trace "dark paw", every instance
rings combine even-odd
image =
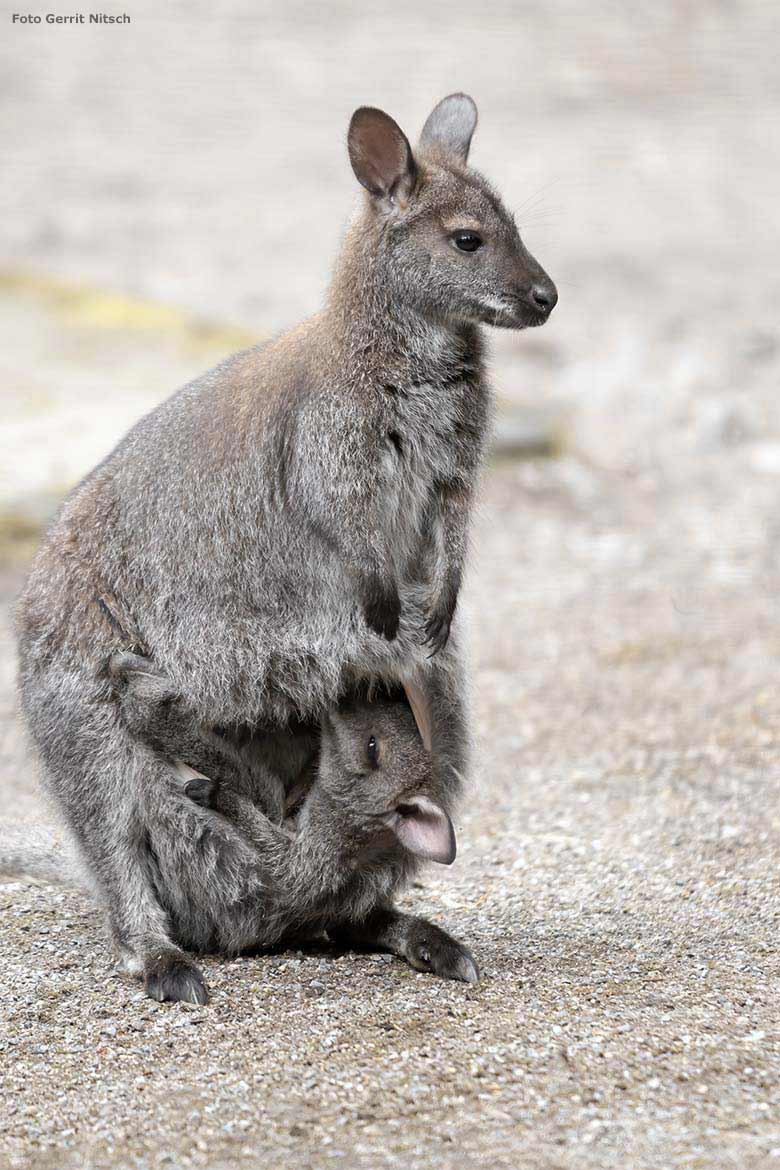
[[[444,589],[429,615],[424,628],[424,644],[430,645],[431,649],[430,658],[441,651],[447,644],[458,598],[458,586],[449,586]]]
[[[389,641],[395,640],[398,631],[401,608],[400,598],[397,589],[393,586],[388,587],[376,581],[370,590],[364,604],[364,614],[367,625],[379,635]]]
[[[429,924],[415,933],[414,937],[410,939],[406,956],[411,966],[420,971],[428,971],[441,977],[471,983],[479,982],[479,969],[468,949],[439,928]]]
[[[186,796],[197,804],[205,808],[211,808],[217,791],[217,782],[205,776],[198,776],[188,781],[183,789]]]
[[[203,1005],[208,1002],[209,996],[203,977],[196,966],[185,959],[166,956],[146,965],[144,976],[146,994],[159,1002],[187,1002],[192,1004]]]
[[[445,647],[449,638],[451,625],[451,616],[435,613],[428,618],[424,628],[424,644],[432,647],[429,657],[433,657]]]

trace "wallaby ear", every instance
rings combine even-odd
[[[416,179],[417,169],[408,140],[394,120],[381,110],[369,107],[361,107],[352,115],[348,133],[348,151],[353,170],[358,180],[374,197],[403,205],[411,193]]]
[[[428,698],[422,686],[414,678],[409,678],[402,683],[424,746],[429,753],[432,749],[432,731]]]
[[[420,795],[397,807],[388,819],[389,826],[395,833],[401,843],[409,852],[423,859],[451,865],[456,855],[456,838],[451,819],[443,808],[427,797]]]
[[[454,158],[463,165],[467,161],[472,137],[477,124],[478,115],[476,104],[470,96],[462,93],[454,93],[442,99],[427,118],[420,137],[419,147],[422,152],[431,152]]]

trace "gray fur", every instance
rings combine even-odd
[[[135,654],[117,654],[109,662],[109,672],[124,725],[138,742],[151,748],[167,762],[183,761],[192,769],[212,777],[232,792],[256,804],[272,820],[280,824],[288,810],[288,797],[295,799],[303,795],[310,785],[319,745],[319,727],[288,726],[280,740],[286,750],[283,756],[277,749],[276,736],[270,732],[242,742],[242,737],[223,733],[195,718],[186,703],[186,696],[177,692],[168,678],[148,659]],[[207,786],[197,786],[202,801],[207,797]],[[190,799],[194,799],[194,787],[186,792]]]
[[[314,937],[326,930],[341,942],[386,948],[421,969],[473,983],[479,974],[469,951],[433,924],[395,911],[392,898],[431,851],[409,827],[432,822],[443,861],[453,860],[455,842],[447,806],[453,794],[422,745],[411,710],[403,700],[348,701],[324,718],[319,766],[294,826],[266,814],[249,796],[236,790],[234,756],[193,740],[187,745],[200,765],[207,756],[212,766],[209,808],[198,807],[186,799],[188,765],[168,768],[172,799],[167,822],[149,826],[143,846],[148,877],[166,914],[172,942],[181,949],[228,954]],[[150,996],[205,1002],[207,992],[199,970],[180,952],[168,946],[141,960],[129,946],[121,947],[127,970],[143,975]],[[121,701],[135,719],[146,706],[145,726],[152,728],[158,751],[186,751],[188,720],[168,711],[160,692],[144,686],[135,670]],[[13,841],[0,847],[0,869],[6,872],[21,870],[56,880],[80,880],[80,871],[70,858],[45,838],[29,864],[20,865]]]
[[[412,151],[393,119],[367,112],[353,118],[349,149],[362,183],[361,159],[371,158],[384,178],[350,227],[323,312],[265,346],[239,353],[183,389],[138,423],[114,450],[69,496],[35,559],[18,611],[21,700],[46,779],[104,895],[116,944],[144,966],[151,986],[166,963],[181,963],[156,883],[150,880],[149,841],[169,832],[185,866],[190,842],[203,836],[202,810],[171,789],[169,769],[151,747],[132,734],[121,717],[106,663],[117,653],[137,652],[152,658],[199,722],[231,730],[310,725],[357,681],[372,678],[415,683],[426,702],[436,769],[453,794],[468,766],[469,735],[456,605],[466,553],[468,522],[492,409],[484,374],[479,323],[518,328],[543,323],[555,300],[554,286],[521,242],[512,218],[483,178],[463,165],[462,152]],[[472,256],[456,251],[451,233],[461,225],[478,226],[487,245]],[[229,827],[209,830],[215,866]],[[542,285],[550,296],[543,312],[534,301],[533,289]]]

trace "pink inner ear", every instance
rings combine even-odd
[[[407,850],[420,858],[450,865],[456,857],[456,841],[454,829],[450,817],[441,807],[426,797],[420,796],[395,812],[393,828],[399,840]]]

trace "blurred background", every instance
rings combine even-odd
[[[777,219],[780,167],[778,47],[780,11],[775,3],[684,0],[645,6],[557,1],[540,7],[499,0],[484,9],[457,2],[326,4],[318,11],[297,3],[142,3],[132,2],[129,26],[7,26],[0,46],[4,177],[0,198],[4,443],[0,458],[0,492],[6,517],[33,495],[59,494],[95,462],[138,414],[232,348],[279,330],[317,309],[357,190],[345,151],[346,124],[357,104],[377,104],[392,113],[413,141],[433,103],[456,88],[473,93],[481,113],[472,156],[516,211],[527,242],[560,284],[561,301],[551,327],[537,334],[495,336],[496,387],[530,435],[547,430],[560,442],[610,466],[639,468],[670,447],[710,451],[720,443],[765,442],[778,435],[775,309],[779,284]]]
[[[560,1166],[663,1165],[758,1166],[777,1151],[778,1033],[765,986],[780,908],[776,871],[780,545],[780,69],[780,6],[768,0],[659,0],[655,3],[396,0],[396,4],[128,1],[129,26],[14,26],[5,1],[0,48],[0,334],[0,549],[4,600],[0,789],[16,819],[45,816],[15,719],[9,607],[41,528],[63,494],[154,403],[232,350],[268,336],[317,309],[357,191],[344,141],[350,112],[361,103],[386,108],[414,140],[433,104],[454,89],[472,93],[481,113],[471,157],[515,210],[525,241],[559,285],[560,304],[544,330],[491,337],[499,415],[464,606],[472,615],[480,783],[464,811],[460,869],[433,876],[417,903],[456,918],[494,982],[489,1014],[472,1005],[478,1040],[453,1050],[466,1106],[419,1116],[429,1133],[444,1125],[460,1153],[489,1128],[495,1166],[522,1164],[512,1142],[549,1144]],[[98,1126],[101,1108],[79,1096],[76,1065],[66,1108]],[[319,1136],[329,1107],[350,1113],[350,1091],[319,1097]],[[35,1140],[54,1142],[63,1122],[55,1109]],[[601,1051],[587,1021],[597,1011]],[[693,1102],[684,1079],[704,1087]]]

